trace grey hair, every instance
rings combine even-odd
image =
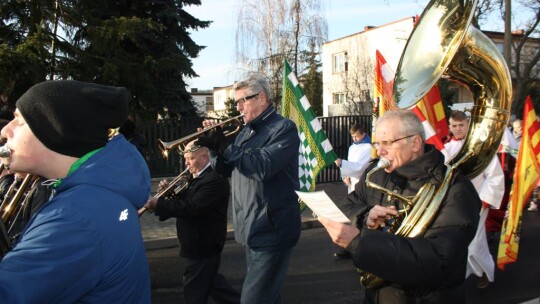
[[[249,89],[250,94],[256,94],[259,92],[263,92],[267,98],[267,101],[270,102],[271,96],[270,85],[266,77],[260,74],[251,74],[248,78],[238,82],[233,85],[233,90]]]
[[[391,110],[386,112],[379,118],[377,120],[375,128],[376,128],[383,122],[387,120],[393,119],[401,121],[403,127],[401,131],[402,136],[416,135],[420,136],[424,143],[426,138],[424,129],[422,123],[415,113],[410,110]]]

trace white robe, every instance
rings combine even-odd
[[[494,281],[494,276],[495,266],[494,261],[489,251],[485,228],[485,223],[489,209],[483,207],[480,211],[480,217],[476,234],[474,238],[471,242],[468,248],[468,260],[466,278],[472,273],[481,277],[484,272],[491,283]],[[490,205],[494,209],[499,209],[504,193],[504,174],[501,165],[495,155],[483,172],[471,180],[482,201]],[[463,144],[464,140],[452,140],[444,145],[450,157],[453,157],[459,151]],[[447,163],[451,158],[446,160]]]
[[[353,144],[349,147],[348,154],[348,160],[342,160],[340,168],[342,177],[350,177],[350,185],[348,188],[348,193],[354,191],[355,186],[358,181],[367,167],[371,159],[371,152],[372,146],[368,143],[362,143],[358,144]]]

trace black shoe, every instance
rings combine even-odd
[[[351,258],[351,254],[345,249],[341,248],[339,250],[334,253],[334,257],[335,257],[339,259],[349,259]]]

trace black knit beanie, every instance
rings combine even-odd
[[[128,104],[131,98],[129,92],[126,88],[101,85],[70,80],[60,80],[43,82],[33,86],[16,101],[16,106],[34,134],[47,148],[61,154],[76,157],[80,157],[93,150],[105,146],[108,140],[108,129],[117,128],[126,121],[128,112]]]

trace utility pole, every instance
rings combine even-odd
[[[53,28],[53,35],[51,45],[51,50],[52,56],[51,61],[50,80],[54,80],[55,71],[56,59],[56,45],[57,33],[59,18],[59,11],[60,7],[59,2],[60,1],[56,0],[55,3],[54,21]]]
[[[511,67],[511,48],[512,42],[511,19],[511,0],[504,0],[505,7],[505,11],[504,15],[505,19],[504,42],[504,46],[503,55],[506,62],[509,68]]]

